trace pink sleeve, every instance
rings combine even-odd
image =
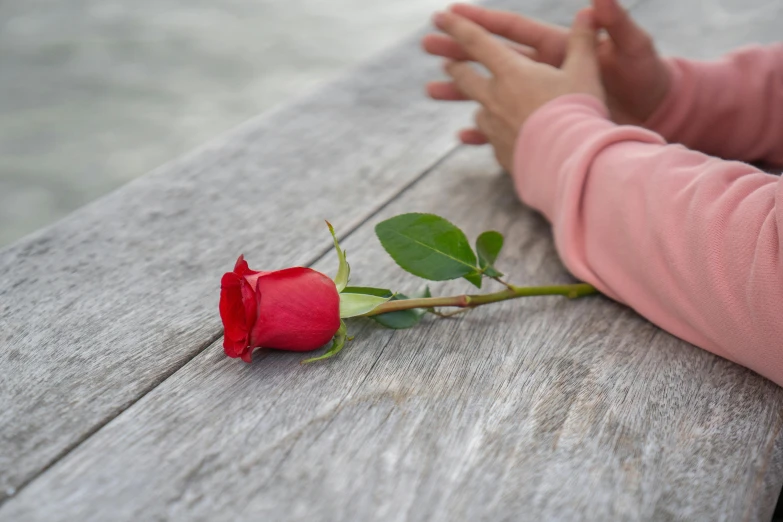
[[[764,47],[758,46],[745,48],[730,54],[719,61],[701,62],[670,58],[667,62],[672,84],[667,98],[646,123],[646,127],[660,134],[671,143],[680,143],[692,149],[725,158],[747,161],[763,161],[778,165],[783,164],[783,43]]]
[[[724,161],[677,145],[667,145],[660,135],[638,127],[618,126],[608,121],[606,108],[598,99],[585,95],[562,96],[539,109],[522,128],[515,153],[513,177],[521,200],[542,212],[552,222],[557,249],[566,267],[578,278],[594,285],[606,295],[629,306],[665,330],[700,347],[745,366],[783,386],[783,255],[779,232],[783,224],[783,182],[744,163]]]

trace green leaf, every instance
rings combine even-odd
[[[417,309],[396,311],[369,317],[383,326],[392,329],[405,329],[415,326],[427,312],[428,309],[419,308]],[[414,298],[427,298],[431,297],[430,289],[427,287],[419,294],[412,297]],[[404,300],[409,298],[403,294],[396,294],[391,300]]]
[[[450,222],[441,217],[432,214],[410,213],[393,217],[378,224],[375,229],[381,244],[400,267],[416,276],[435,281],[443,281],[468,276],[477,272],[476,257],[464,233]]]
[[[340,326],[335,335],[331,346],[323,355],[301,361],[301,364],[306,364],[331,358],[339,353],[343,348],[345,344],[347,335],[347,328],[344,322],[342,320]]]
[[[371,311],[380,305],[390,300],[392,296],[386,297],[381,297],[374,295],[343,292],[339,294],[340,300],[340,318],[347,318],[362,315]]]
[[[464,278],[474,285],[478,288],[481,288],[482,284],[482,274],[477,272],[475,273],[464,276]]]
[[[349,286],[342,291],[345,293],[361,294],[372,295],[379,297],[386,297],[391,298],[394,294],[390,290],[386,289],[370,287],[359,287]]]
[[[346,260],[345,253],[340,247],[333,226],[327,220],[326,222],[333,238],[334,244],[339,260],[339,266],[337,274],[334,280],[338,292],[342,292],[348,283],[350,274],[350,267]]]
[[[504,238],[499,232],[493,231],[486,231],[479,236],[476,241],[476,251],[478,255],[480,267],[484,270],[486,275],[490,277],[501,277],[503,274],[494,269],[494,264],[504,244]]]

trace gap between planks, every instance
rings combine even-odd
[[[39,477],[97,433],[125,411],[142,399],[200,355],[224,334],[222,329],[200,344],[191,357],[185,359],[181,364],[164,374],[135,398],[118,408],[102,422],[97,424],[80,438],[61,452],[38,472],[30,477],[14,489],[13,493],[0,499],[0,507],[13,498]],[[368,222],[376,215],[401,197],[453,155],[463,145],[455,145],[418,175],[390,196],[387,200],[380,203],[361,218],[348,225],[344,234],[338,234],[338,239],[342,241],[349,237]],[[316,254],[302,265],[309,267],[314,265],[331,252],[333,246],[329,245]]]
[[[65,448],[36,473],[17,486],[11,494],[0,497],[0,507],[13,498],[33,482],[128,409],[141,400],[199,356],[223,335],[223,329],[203,342],[199,346],[192,356],[186,359],[156,380],[133,399],[118,408],[73,443]],[[346,233],[337,235],[340,241],[345,240],[372,219],[376,215],[401,197],[426,177],[430,173],[458,151],[464,145],[455,145],[439,158],[426,168],[417,176],[394,193],[386,200],[376,206],[363,217],[346,227]],[[332,250],[332,246],[328,245],[303,264],[308,267],[314,265]],[[627,2],[625,8],[630,12],[643,4],[648,3],[648,0],[636,0],[631,2]],[[223,137],[209,141],[203,146],[197,148],[184,156],[187,157],[219,141]],[[271,109],[262,116],[265,118],[281,109],[286,105]],[[255,122],[258,118],[252,118],[239,127]],[[315,87],[312,91],[317,91],[321,87]],[[486,4],[484,0],[477,4]]]

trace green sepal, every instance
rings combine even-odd
[[[345,293],[362,294],[371,295],[379,297],[386,297],[391,298],[394,294],[391,290],[379,288],[371,287],[359,287],[349,286],[342,291]]]
[[[340,300],[340,318],[347,318],[363,315],[373,310],[378,306],[390,300],[392,296],[384,297],[362,293],[353,293],[343,292],[339,294]]]
[[[405,329],[415,326],[428,311],[430,309],[420,308],[415,309],[404,310],[382,314],[369,317],[383,326],[392,329]],[[413,298],[427,298],[431,297],[430,288],[426,287],[423,292],[413,296]],[[409,299],[405,294],[397,294],[390,300],[402,300]]]
[[[347,334],[347,328],[345,322],[341,320],[340,322],[340,326],[333,339],[332,345],[323,355],[301,361],[301,364],[306,364],[331,358],[338,354],[343,348],[346,342]]]
[[[345,252],[340,247],[333,226],[327,220],[326,223],[333,238],[334,244],[339,260],[339,266],[337,274],[334,280],[338,292],[342,292],[346,287],[348,283],[350,274],[350,267],[346,259]]]

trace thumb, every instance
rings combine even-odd
[[[618,0],[593,0],[596,23],[606,30],[612,40],[620,51],[631,55],[646,51],[652,46],[652,41],[649,35],[639,26],[633,20],[626,10],[618,4]]]
[[[592,8],[581,9],[577,14],[569,34],[567,53],[562,68],[567,72],[581,78],[590,77],[598,78],[599,74],[597,54],[596,55],[597,37]]]

